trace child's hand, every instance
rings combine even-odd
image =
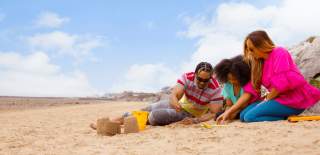
[[[226,124],[230,118],[231,116],[231,114],[228,110],[226,111],[217,118],[217,124]]]

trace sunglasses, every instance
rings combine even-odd
[[[202,77],[197,76],[197,80],[200,82],[206,83],[210,81],[210,78],[206,79],[200,78]]]

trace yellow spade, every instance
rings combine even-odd
[[[205,122],[204,122],[200,125],[205,128],[210,129],[212,128],[212,125],[209,124]]]
[[[145,111],[133,111],[132,113],[134,117],[136,117],[138,124],[140,132],[141,131],[145,129],[146,127],[147,122],[148,118],[148,116],[149,112]]]
[[[211,125],[205,122],[203,122],[202,124],[201,122],[201,126],[205,128],[210,129],[213,127],[223,127],[228,125],[219,125],[217,124]]]

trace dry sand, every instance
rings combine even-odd
[[[111,137],[103,136],[98,136],[95,131],[89,128],[89,124],[96,121],[97,118],[108,116],[115,116],[131,109],[137,109],[146,105],[146,103],[122,102],[108,102],[101,104],[74,105],[18,110],[4,110],[0,111],[0,154],[21,154],[25,155],[46,154],[55,154],[59,155],[70,154],[84,155],[99,154],[115,155],[128,154],[136,155],[164,154],[168,155],[173,154],[211,154],[215,155],[224,154],[287,154],[316,154],[320,155],[320,121],[289,123],[285,121],[255,123],[247,124],[238,122],[234,122],[224,127],[215,127],[211,129],[206,129],[196,125],[186,126],[177,124],[161,127],[153,127],[149,126],[145,131],[138,133],[126,134],[122,134]]]

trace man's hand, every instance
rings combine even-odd
[[[178,112],[179,112],[183,109],[182,108],[180,104],[179,101],[182,97],[184,93],[184,87],[180,86],[181,85],[176,85],[173,89],[171,94],[170,97],[170,103],[171,107],[172,107]]]
[[[171,106],[178,112],[180,112],[182,110],[182,106],[178,103],[171,103]]]
[[[199,123],[200,122],[196,119],[198,118],[192,118],[188,117],[186,118],[185,118],[181,121],[180,122],[181,124],[188,125]]]

